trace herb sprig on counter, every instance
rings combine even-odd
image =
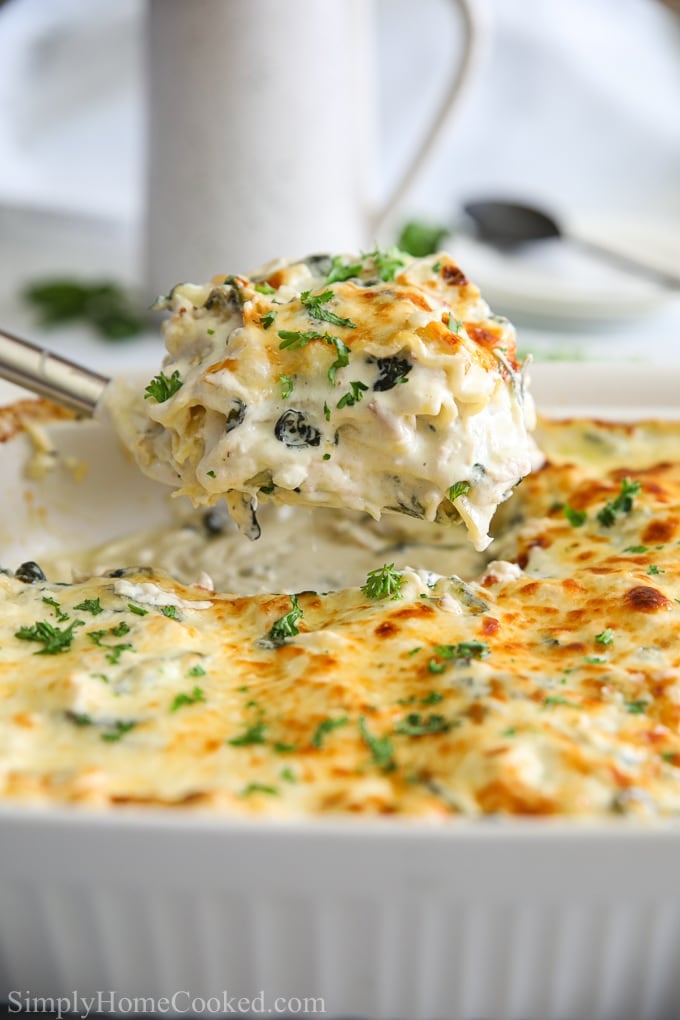
[[[104,338],[110,340],[124,340],[139,334],[144,330],[144,318],[131,297],[120,285],[106,281],[90,282],[64,278],[36,280],[24,290],[23,297],[38,313],[42,327],[54,327],[63,323],[80,321],[90,326]]]

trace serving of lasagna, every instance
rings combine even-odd
[[[495,516],[495,542],[488,552],[462,555],[461,530],[395,516],[381,520],[323,509],[317,536],[310,519],[294,530],[299,507],[267,507],[267,568],[283,579],[295,559],[308,565],[290,586],[257,572],[259,543],[248,543],[211,507],[170,524],[165,532],[108,544],[80,559],[75,582],[55,563],[7,563],[0,577],[0,795],[5,802],[150,805],[200,809],[231,815],[300,818],[329,814],[394,815],[443,819],[492,815],[671,816],[680,812],[680,424],[645,422],[626,426],[584,421],[540,422],[536,435],[547,462],[524,481]],[[334,545],[337,563],[325,562]]]
[[[535,413],[517,360],[514,330],[507,320],[492,315],[478,290],[446,253],[421,259],[378,250],[363,256],[316,256],[300,262],[275,262],[252,276],[218,277],[208,286],[178,285],[158,305],[173,312],[165,327],[167,354],[162,372],[152,380],[143,396],[112,390],[108,401],[120,430],[142,470],[205,506],[225,498],[232,517],[251,538],[260,537],[259,502],[360,511],[378,519],[385,513],[406,515],[421,521],[463,522],[476,549],[486,548],[492,514],[539,460],[530,435]]]

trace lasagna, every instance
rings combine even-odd
[[[142,469],[204,506],[226,499],[232,517],[251,538],[259,538],[258,503],[267,502],[360,511],[378,519],[385,513],[399,513],[427,522],[463,522],[476,549],[483,550],[489,543],[488,527],[495,511],[538,460],[530,432],[535,420],[518,361],[514,332],[507,320],[492,315],[479,292],[447,254],[414,260],[396,251],[377,251],[361,256],[313,257],[301,262],[274,263],[254,275],[219,277],[207,286],[178,285],[158,305],[173,312],[165,327],[167,354],[162,371],[149,383],[142,398],[114,387],[108,398],[120,431]]]
[[[650,422],[624,426],[571,420],[539,423],[536,436],[547,462],[528,477],[496,514],[494,550],[461,561],[456,550],[439,547],[431,570],[423,567],[428,524],[412,521],[418,532],[393,540],[383,523],[354,521],[344,543],[364,543],[363,577],[340,589],[312,588],[247,592],[224,591],[223,579],[200,570],[178,581],[172,543],[158,535],[159,552],[140,567],[133,547],[100,548],[76,580],[57,579],[51,564],[8,564],[0,577],[0,795],[5,802],[161,806],[243,816],[302,818],[329,814],[392,815],[440,820],[494,815],[675,817],[680,810],[680,424]],[[214,543],[243,541],[227,527],[223,534],[203,534],[209,565],[221,566]],[[273,508],[272,530],[298,510]],[[172,525],[171,534],[200,529],[193,518]],[[310,552],[307,532],[296,538],[300,557]]]

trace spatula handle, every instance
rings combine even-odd
[[[4,331],[0,330],[0,377],[18,385],[78,413],[91,416],[110,379]]]

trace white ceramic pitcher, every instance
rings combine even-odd
[[[424,164],[471,77],[480,40],[478,0],[450,0],[461,12],[464,31],[462,58],[452,70],[446,92],[396,188],[375,208],[369,203],[374,183],[377,129],[376,60],[373,0],[148,0],[148,141],[146,235],[146,272],[149,294],[163,292],[180,280],[202,281],[217,273],[245,272],[276,256],[302,256],[321,251],[351,251],[372,244],[380,227]],[[427,38],[415,38],[412,47],[427,46]]]

